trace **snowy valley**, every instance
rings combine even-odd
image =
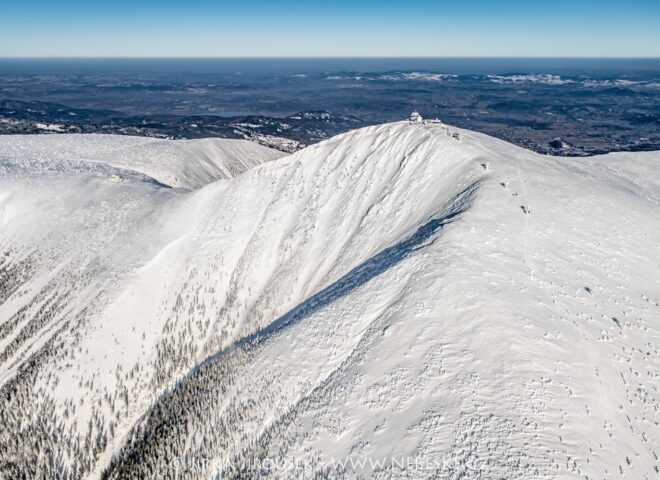
[[[581,158],[543,156],[480,133],[445,126],[398,122],[354,130],[288,155],[244,140],[173,140],[105,135],[0,136],[0,426],[0,478],[281,478],[657,478],[660,466],[660,178],[660,152],[617,153]]]

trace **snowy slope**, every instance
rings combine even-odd
[[[142,174],[168,186],[192,189],[197,188],[219,179],[231,178],[263,162],[280,158],[284,153],[244,140],[219,139],[179,140],[165,140],[143,137],[92,134],[86,135],[74,134],[70,135],[56,135],[0,136],[0,175],[27,176],[58,174],[104,173],[110,170],[115,170]]]
[[[176,191],[133,175],[120,182],[74,169],[56,177],[33,174],[16,159],[0,185],[0,245],[5,256],[0,265],[0,422],[0,470],[3,474],[60,475],[117,478],[224,478],[268,473],[281,478],[655,478],[659,446],[660,246],[658,153],[619,154],[581,159],[543,157],[480,134],[450,128],[396,123],[354,131],[191,192]],[[22,139],[15,137],[11,149],[20,151]],[[121,168],[141,171],[127,161]]]

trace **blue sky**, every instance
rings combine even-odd
[[[551,1],[523,0],[349,0],[270,0],[190,0],[184,1],[162,0],[0,0],[0,57],[45,56],[111,57],[244,56],[583,56],[660,57],[660,0],[555,0]]]

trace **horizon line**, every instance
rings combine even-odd
[[[140,56],[107,56],[103,55],[97,56],[0,56],[0,60],[120,60],[147,60],[151,59],[164,60],[170,59],[175,60],[263,60],[310,59],[560,59],[601,59],[624,60],[660,60],[660,56],[628,56],[582,55],[570,56],[560,55],[556,56],[548,55],[541,55],[537,56],[529,55],[456,55],[448,56],[438,55],[404,56],[396,55],[392,56],[388,55],[357,55],[353,56],[333,55],[306,56],[296,55],[288,56],[284,55],[280,56],[171,56],[148,55]]]

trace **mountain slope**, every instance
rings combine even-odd
[[[354,131],[187,194],[136,178],[108,186],[107,180],[75,172],[63,178],[14,177],[0,188],[4,288],[0,306],[1,396],[0,471],[46,476],[64,473],[112,478],[193,478],[255,476],[265,471],[279,477],[452,478],[653,477],[658,465],[658,382],[660,251],[654,239],[659,229],[660,178],[653,171],[658,154],[621,154],[570,160],[540,156],[483,135],[441,127],[397,123]]]
[[[15,176],[19,175],[26,176],[62,174],[102,173],[117,170],[117,174],[139,173],[171,187],[195,189],[219,179],[231,178],[261,163],[282,157],[284,153],[244,140],[219,139],[181,140],[164,140],[142,137],[91,134],[87,135],[71,134],[67,135],[32,135],[22,136],[12,135],[0,136],[1,174]]]

